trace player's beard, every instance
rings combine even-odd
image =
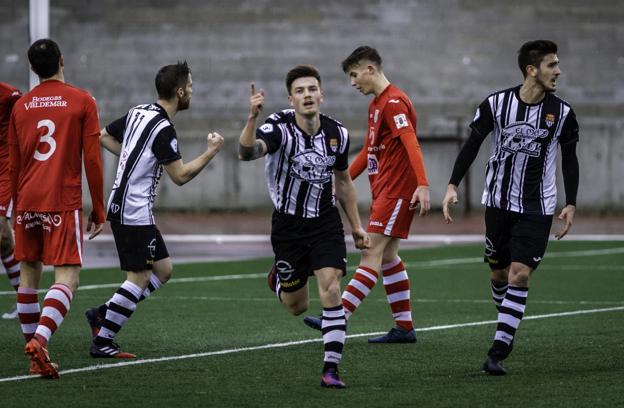
[[[189,109],[190,105],[191,99],[190,95],[186,94],[185,93],[184,97],[178,100],[177,110],[180,111],[184,110]]]
[[[543,88],[544,92],[549,93],[555,92],[555,87],[552,87],[550,79],[549,81],[545,81],[541,78],[539,76],[536,78],[536,82]]]

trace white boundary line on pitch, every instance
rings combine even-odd
[[[545,259],[558,258],[594,256],[618,254],[624,254],[624,247],[617,247],[613,248],[575,251],[546,252]],[[266,273],[254,273],[250,274],[242,274],[228,275],[210,276],[179,278],[173,278],[169,280],[167,284],[200,282],[209,281],[236,280],[254,278],[266,277]],[[468,263],[483,263],[483,257],[473,257],[469,258],[459,258],[439,259],[427,261],[405,262],[406,268],[430,267],[434,267],[465,264]],[[78,288],[79,291],[118,287],[121,282],[104,284],[84,285]],[[15,295],[15,291],[0,291],[0,296],[6,296]],[[47,292],[47,289],[39,289],[37,293],[42,293]],[[347,271],[354,271],[356,267],[350,266]],[[549,267],[544,264],[544,268]]]
[[[94,371],[113,368],[162,362],[182,360],[228,354],[251,351],[288,347],[298,345],[320,342],[323,339],[316,338],[303,340],[268,344],[257,346],[230,349],[208,352],[184,355],[145,359],[109,364],[101,364],[80,368],[63,370],[58,373],[64,375],[82,372]],[[587,314],[624,310],[624,306],[608,308],[581,310],[549,314],[526,316],[523,320],[531,320]],[[450,329],[479,326],[498,323],[495,320],[473,322],[434,326],[416,329],[420,332],[444,330]],[[7,382],[39,378],[39,376],[19,376],[0,378],[0,382]],[[347,338],[354,338],[372,336],[384,334],[387,332],[372,332],[347,335]]]

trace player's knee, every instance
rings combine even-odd
[[[307,311],[309,306],[309,302],[306,300],[299,300],[288,304],[284,304],[284,305],[288,311],[290,313],[295,316],[301,315],[303,313]]]

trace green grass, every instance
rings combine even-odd
[[[414,321],[419,330],[417,345],[368,345],[366,336],[347,339],[341,371],[347,390],[326,390],[319,387],[323,343],[316,341],[298,345],[252,350],[80,372],[62,373],[59,381],[35,379],[0,382],[0,407],[28,407],[44,399],[47,407],[173,406],[194,407],[388,407],[393,406],[456,407],[498,406],[513,407],[623,406],[624,398],[624,310],[524,320],[516,338],[514,353],[506,362],[507,377],[488,377],[479,370],[494,333],[494,324],[440,329],[435,326],[488,321],[497,318],[489,293],[489,272],[480,260],[481,245],[463,245],[401,252],[411,278]],[[319,334],[303,325],[300,317],[289,316],[266,287],[265,278],[256,277],[244,279],[214,280],[169,284],[140,305],[117,339],[125,350],[137,353],[141,359],[180,356],[320,338]],[[542,264],[531,280],[527,316],[624,306],[624,253],[589,255],[581,251],[624,247],[624,242],[552,242]],[[82,311],[109,299],[115,287],[77,291],[70,313],[50,344],[51,357],[61,363],[61,371],[116,362],[92,359],[87,355],[90,338]],[[0,325],[0,380],[25,374],[28,364],[17,322],[1,320]],[[349,322],[349,334],[385,332],[393,323],[380,283]],[[260,273],[268,269],[270,258],[249,261],[179,265],[174,272],[174,278]],[[125,276],[114,268],[82,271],[81,285],[121,283]],[[320,306],[313,278],[310,314],[319,313]],[[0,311],[7,310],[14,300],[13,296],[0,296]],[[468,258],[452,265],[439,265],[439,260]],[[46,273],[41,287],[50,285],[53,274]],[[10,290],[6,280],[0,282],[0,291]],[[357,264],[357,255],[350,256],[349,265]]]

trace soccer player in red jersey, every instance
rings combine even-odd
[[[352,279],[342,294],[342,303],[348,319],[376,284],[380,272],[382,273],[384,286],[395,323],[394,327],[386,334],[368,341],[372,343],[412,343],[417,340],[412,320],[409,277],[398,254],[400,240],[407,238],[416,207],[420,205],[419,216],[425,216],[430,207],[429,189],[423,158],[416,135],[416,114],[408,96],[398,88],[390,83],[382,71],[382,60],[376,49],[366,46],[362,46],[353,51],[342,63],[343,71],[349,76],[352,86],[365,95],[375,95],[369,106],[368,119],[368,129],[364,146],[349,168],[350,175],[354,179],[367,168],[372,195],[372,201],[368,229],[371,242],[370,248],[363,251],[361,261]],[[317,317],[305,317],[304,322],[315,329],[321,325]]]
[[[82,262],[82,189],[81,185],[83,160],[91,196],[93,210],[88,219],[87,228],[91,239],[101,232],[105,218],[103,202],[103,184],[99,137],[100,132],[95,99],[85,91],[64,82],[64,62],[58,45],[50,39],[41,39],[33,43],[27,52],[31,68],[39,77],[41,83],[17,101],[12,112],[9,126],[10,170],[11,189],[16,212],[15,223],[15,258],[21,262],[22,272],[17,298],[19,319],[26,342],[25,351],[31,359],[30,373],[49,378],[58,378],[57,364],[51,362],[47,350],[48,341],[63,321],[70,307],[74,293],[78,285],[79,273]],[[55,282],[46,293],[41,311],[37,294],[43,264],[54,265]]]
[[[0,257],[4,266],[11,285],[17,290],[19,285],[20,275],[20,268],[19,263],[14,256],[14,246],[13,233],[9,221],[12,215],[13,205],[11,198],[10,180],[8,167],[9,161],[9,152],[7,140],[8,125],[12,109],[15,103],[21,95],[20,91],[12,86],[5,83],[0,82]],[[17,309],[15,305],[14,308],[1,316],[5,319],[13,319],[17,317]]]

